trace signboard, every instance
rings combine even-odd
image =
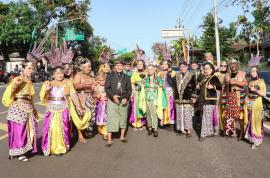
[[[161,31],[162,33],[162,37],[165,38],[179,38],[184,36],[183,29],[175,28],[177,29],[165,29]]]
[[[77,32],[75,39],[79,41],[83,41],[84,39],[84,33],[82,32],[78,33]]]
[[[75,32],[75,28],[69,28],[68,30],[67,28],[64,38],[66,41],[76,41],[74,40],[83,41],[84,39],[84,33],[82,32],[76,34]]]
[[[120,54],[126,54],[127,52],[127,50],[128,49],[125,48],[117,50],[117,53]]]

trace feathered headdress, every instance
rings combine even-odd
[[[257,66],[262,58],[263,57],[258,55],[254,56],[253,54],[251,54],[251,58],[248,63],[248,64],[250,67]]]
[[[74,53],[71,49],[71,48],[68,49],[66,41],[65,40],[60,48],[62,56],[60,57],[62,57],[61,60],[63,64],[67,64],[71,63],[74,56]]]
[[[171,61],[172,59],[171,51],[170,50],[167,46],[166,42],[163,44],[156,44],[156,47],[159,52],[163,57],[164,60]]]
[[[110,48],[103,48],[103,50],[99,58],[99,61],[102,63],[108,63],[111,57],[111,53]]]
[[[71,63],[72,60],[74,56],[74,54],[72,50],[67,48],[67,45],[65,41],[64,41],[60,48],[55,48],[55,46],[52,46],[51,51],[45,53],[45,57],[48,62],[52,68],[54,68],[62,66],[63,64],[67,64]]]
[[[46,41],[46,38],[44,38],[38,46],[37,48],[37,43],[35,43],[33,48],[32,51],[27,53],[27,60],[30,62],[35,63],[40,60],[41,60],[41,59],[44,55],[44,45]]]
[[[136,55],[136,60],[139,61],[140,60],[145,61],[145,51],[141,49],[140,49],[138,45],[136,45],[135,53]]]

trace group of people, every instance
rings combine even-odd
[[[180,72],[173,71],[171,60],[164,60],[158,65],[144,61],[144,51],[136,49],[136,61],[123,63],[125,61],[115,60],[112,68],[110,62],[111,55],[105,49],[100,57],[100,64],[97,75],[93,75],[90,60],[81,57],[75,58],[80,70],[75,73],[73,63],[74,53],[68,48],[65,42],[58,48],[53,47],[50,51],[44,53],[44,40],[36,48],[36,44],[33,49],[27,56],[28,61],[23,64],[22,75],[15,78],[8,84],[2,98],[3,104],[9,108],[7,119],[8,127],[9,159],[16,157],[21,161],[28,161],[27,153],[37,151],[37,144],[38,128],[37,121],[39,117],[34,104],[35,89],[30,78],[38,59],[45,58],[53,69],[53,80],[44,82],[39,93],[41,102],[47,106],[47,111],[43,119],[41,148],[45,156],[52,155],[61,156],[70,150],[70,141],[76,129],[78,133],[78,142],[85,143],[93,134],[95,124],[98,131],[106,142],[107,148],[113,145],[113,132],[120,132],[120,141],[126,143],[126,129],[129,122],[135,131],[146,129],[149,136],[158,137],[158,128],[173,130],[179,135],[185,135],[188,140],[192,135],[194,119],[201,122],[199,140],[203,142],[205,138],[220,134],[224,136],[237,137],[242,140],[247,138],[252,144],[252,148],[257,148],[263,141],[262,104],[262,98],[266,93],[265,83],[260,77],[258,68],[253,66],[249,75],[238,69],[239,62],[233,58],[227,62],[223,61],[218,69],[214,64],[212,53],[205,54],[205,62],[200,69],[198,63],[194,62],[190,64],[183,62],[179,63]],[[237,121],[240,126],[240,133],[237,135]]]

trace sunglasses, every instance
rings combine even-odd
[[[219,65],[222,67],[227,67],[227,65]]]

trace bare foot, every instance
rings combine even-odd
[[[105,140],[108,140],[108,135],[103,135],[103,139]]]
[[[107,141],[106,145],[104,146],[108,147],[111,147],[113,142],[111,141]]]
[[[83,143],[87,143],[87,140],[85,138],[81,137],[79,138],[79,142],[85,144]]]

